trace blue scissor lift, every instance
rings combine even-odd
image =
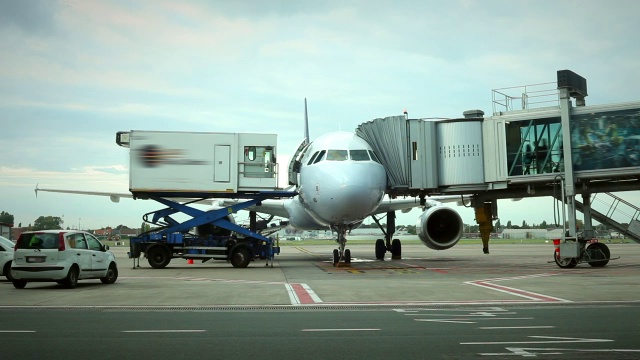
[[[241,198],[247,200],[233,205],[206,211],[194,208],[192,204],[212,197],[211,193],[155,192],[151,194],[134,193],[135,197],[154,200],[166,206],[162,209],[145,214],[143,220],[158,227],[130,239],[130,249],[129,256],[134,262],[134,268],[139,265],[139,259],[143,252],[152,268],[165,268],[173,258],[182,258],[190,261],[199,260],[203,262],[213,259],[226,260],[238,268],[246,268],[253,259],[266,259],[266,266],[273,265],[273,257],[281,252],[274,240],[257,233],[254,225],[248,228],[235,224],[231,218],[232,214],[249,207],[259,205],[262,200],[273,198],[281,198],[294,196],[296,192],[280,191],[260,191],[261,192],[215,194],[215,198]],[[182,223],[171,217],[176,214],[184,214],[192,218]],[[251,211],[251,224],[255,224],[255,212]],[[194,199],[184,203],[174,200],[187,198]],[[192,231],[198,229],[197,234]]]

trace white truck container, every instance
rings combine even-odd
[[[183,132],[148,131],[132,130],[127,132],[118,132],[116,136],[117,145],[130,148],[130,179],[129,188],[132,193],[178,192],[218,193],[222,192],[229,193],[276,190],[278,185],[276,154],[277,134],[241,133]]]

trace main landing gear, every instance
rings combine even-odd
[[[384,256],[387,251],[391,253],[391,259],[402,259],[402,250],[401,241],[398,239],[392,239],[395,229],[395,212],[391,211],[386,214],[387,221],[385,229],[376,217],[372,216],[373,219],[385,235],[385,239],[377,239],[375,246],[375,255],[377,260],[384,260]]]

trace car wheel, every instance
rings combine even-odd
[[[72,289],[76,287],[78,281],[78,277],[79,273],[78,269],[75,265],[70,268],[67,276],[64,281],[64,286],[67,288]]]
[[[26,287],[27,282],[23,280],[15,280],[15,278],[12,282],[14,287],[17,289],[22,289]]]
[[[6,263],[4,267],[3,272],[6,277],[8,281],[13,281],[13,277],[11,275],[11,265],[12,261],[10,261]]]
[[[111,263],[108,269],[107,273],[105,277],[100,278],[100,281],[104,284],[113,284],[117,279],[118,275],[118,271],[117,267],[115,263]]]

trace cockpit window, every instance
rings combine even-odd
[[[348,151],[346,150],[328,150],[327,153],[327,160],[330,161],[343,161],[347,160],[348,155]]]
[[[370,160],[367,150],[350,150],[349,152],[351,160],[356,161],[366,161]]]
[[[314,161],[314,160],[318,154],[319,152],[320,151],[316,151],[310,158],[308,162],[307,161],[307,165],[311,165]]]
[[[368,151],[371,157],[371,159],[379,163],[381,163],[381,162],[374,152],[371,150]]]
[[[314,163],[313,161],[314,164],[317,163],[323,159],[326,152],[327,151],[323,150],[315,157]]]

